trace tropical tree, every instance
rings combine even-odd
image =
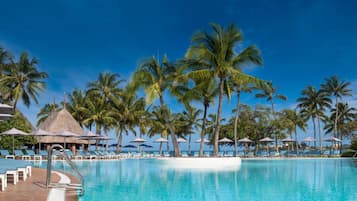
[[[262,91],[262,93],[257,93],[256,96],[258,98],[265,98],[266,100],[266,101],[270,102],[271,106],[271,109],[273,120],[275,120],[275,114],[274,103],[274,99],[286,100],[287,99],[286,96],[285,96],[281,94],[277,94],[277,87],[273,87],[273,86],[272,82],[270,82],[266,84],[262,84],[258,85],[259,89],[263,90]],[[275,138],[275,147],[278,152],[277,140],[278,140],[276,135]]]
[[[145,100],[142,98],[137,98],[135,91],[131,89],[129,85],[127,85],[122,92],[120,98],[120,104],[113,103],[113,117],[117,120],[114,125],[118,139],[117,147],[117,151],[120,152],[122,143],[123,135],[124,131],[128,136],[129,130],[136,135],[135,126],[139,126],[140,133],[145,132],[145,128],[148,123],[147,119],[143,119],[147,112],[145,109]],[[146,124],[143,125],[144,120]]]
[[[297,99],[298,104],[297,107],[301,109],[300,112],[304,118],[311,118],[313,123],[314,129],[314,136],[316,140],[315,119],[316,118],[317,118],[320,146],[320,152],[322,152],[322,139],[320,122],[324,115],[324,111],[328,108],[330,108],[331,100],[326,92],[319,90],[312,86],[307,86],[301,93],[302,95],[303,96]],[[315,146],[316,148],[316,144],[315,142]]]
[[[45,107],[42,107],[36,117],[37,117],[38,120],[37,121],[36,125],[37,127],[47,119],[51,114],[52,113],[58,111],[60,110],[58,109],[60,109],[58,104],[54,103],[48,103],[43,106]]]
[[[167,107],[164,98],[164,94],[166,90],[173,86],[173,81],[176,75],[178,75],[177,68],[173,65],[169,63],[168,58],[164,56],[161,64],[157,59],[153,57],[143,61],[139,66],[139,68],[134,74],[132,80],[134,86],[139,87],[144,87],[146,95],[146,102],[151,105],[158,97],[159,99],[160,107],[162,107],[164,113],[163,113],[166,123],[166,125],[170,132],[170,134],[174,148],[174,155],[179,157],[180,152],[176,137],[174,128],[172,124],[169,120],[168,108]]]
[[[218,143],[220,126],[220,122],[222,114],[222,107],[223,97],[225,93],[230,99],[230,89],[227,81],[231,77],[239,76],[244,77],[250,77],[242,72],[242,66],[250,64],[262,64],[259,50],[254,46],[250,46],[236,53],[236,49],[237,45],[243,43],[243,37],[241,31],[232,24],[226,28],[224,28],[216,24],[210,24],[213,31],[212,33],[204,32],[199,32],[192,37],[192,44],[187,53],[186,54],[186,59],[192,62],[194,69],[190,74],[190,77],[199,77],[208,79],[211,78],[218,79],[219,83],[219,95],[217,113],[217,119],[214,132],[213,145],[214,143],[214,156],[218,156]]]
[[[202,113],[202,111],[194,107],[186,107],[186,110],[183,111],[181,117],[181,121],[183,121],[183,124],[180,126],[184,128],[183,130],[188,136],[188,151],[190,154],[191,150],[191,139],[192,135],[194,132],[194,130],[197,130],[200,125],[199,124],[199,120],[198,116]]]
[[[338,123],[339,113],[338,109],[339,100],[342,99],[343,96],[351,96],[351,89],[347,88],[350,86],[350,82],[340,81],[342,82],[339,81],[337,76],[333,76],[329,78],[327,78],[325,79],[325,83],[323,84],[321,84],[321,90],[335,97],[335,102],[336,114],[334,122],[334,136],[337,137],[338,127]]]
[[[289,133],[293,133],[294,131],[296,143],[296,150],[298,154],[298,145],[297,130],[298,128],[305,132],[307,124],[306,123],[306,118],[302,118],[304,117],[299,113],[295,112],[297,111],[295,110],[286,109],[282,111],[282,113],[287,122],[288,127],[287,128]]]
[[[90,101],[89,95],[87,98],[86,92],[82,90],[78,89],[76,89],[71,93],[67,95],[68,99],[68,103],[64,103],[66,108],[76,120],[80,125],[81,127],[85,126],[91,130],[92,128],[92,122],[88,122],[85,124],[83,124],[83,121],[88,118],[88,114],[85,113],[86,110],[83,108],[85,108],[87,103],[85,102]],[[87,99],[88,97],[88,101]]]
[[[158,106],[154,106],[151,112],[150,120],[149,123],[148,136],[151,137],[152,137],[157,134],[160,134],[161,137],[164,138],[168,139],[169,132],[170,132],[167,126],[165,117],[164,113],[168,114],[170,118],[171,122],[172,120],[172,116],[170,112],[171,111],[164,112],[162,107]],[[160,156],[162,153],[162,143],[160,143]],[[167,151],[169,151],[169,143],[167,143]]]
[[[357,112],[356,108],[350,107],[349,107],[348,103],[341,103],[341,101],[338,105],[338,108],[332,108],[330,117],[326,119],[325,120],[326,123],[324,128],[327,134],[328,133],[333,133],[335,127],[334,123],[335,123],[336,116],[338,111],[339,115],[337,118],[338,119],[337,124],[338,129],[337,134],[338,138],[343,139],[343,134],[346,135],[351,134],[347,132],[351,129],[348,128],[353,128],[353,124],[349,122],[357,121],[356,120]]]
[[[119,74],[114,74],[107,72],[103,72],[105,73],[100,73],[98,78],[96,81],[88,83],[87,87],[88,89],[88,93],[92,93],[101,96],[104,100],[104,102],[109,102],[109,101],[113,102],[117,102],[119,96],[121,92],[121,90],[119,86],[124,80],[120,80],[119,78]]]
[[[0,85],[2,93],[9,93],[9,99],[13,102],[14,110],[16,110],[17,104],[20,98],[27,107],[30,107],[31,99],[36,103],[38,103],[38,97],[40,92],[44,91],[46,87],[46,83],[43,81],[48,77],[47,73],[38,71],[37,66],[38,62],[36,58],[29,58],[29,56],[26,52],[22,52],[20,56],[19,61],[10,65],[6,65],[3,72],[3,75],[0,79]]]

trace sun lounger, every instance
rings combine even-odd
[[[226,153],[225,153],[224,157],[233,157],[234,155],[235,154],[231,151],[230,151]]]
[[[24,154],[22,150],[14,150],[15,156],[16,157],[21,157],[22,160],[31,160],[31,156],[27,155]]]
[[[31,156],[33,160],[42,160],[42,156],[37,154],[35,154],[34,150],[25,150],[28,156],[29,154],[30,158]]]
[[[181,157],[188,157],[188,153],[186,152],[182,152],[181,155]]]
[[[170,157],[170,156],[169,152],[164,152],[163,156],[166,157]]]
[[[154,152],[153,155],[155,157],[161,157],[160,153],[158,152]]]
[[[0,150],[1,157],[2,156],[3,156],[7,159],[11,159],[9,158],[14,159],[15,159],[15,156],[10,154],[8,150]]]
[[[193,154],[194,157],[199,157],[199,152],[194,152],[194,156]]]

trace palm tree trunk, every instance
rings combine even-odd
[[[189,134],[188,147],[188,153],[192,152],[191,151],[191,138],[192,134]]]
[[[101,128],[100,124],[96,123],[96,134],[102,135],[101,134]],[[96,150],[98,150],[98,148],[99,140],[96,140]]]
[[[219,135],[220,125],[222,110],[222,105],[224,90],[224,80],[222,77],[220,80],[219,97],[219,101],[217,115],[215,130],[214,135],[214,152],[213,154],[216,158],[218,155],[218,145]]]
[[[337,113],[339,113],[338,104],[338,100],[337,96],[335,96],[336,110],[336,114],[334,124],[334,137],[338,137],[337,134],[337,126],[339,114]]]
[[[120,129],[118,136],[117,149],[117,153],[120,153],[121,152],[122,142],[122,129]]]
[[[276,132],[274,127],[273,131],[275,136],[275,148],[277,152],[279,152],[278,147],[278,141],[277,137],[278,137]],[[272,110],[273,119],[275,122],[275,116],[274,103],[272,98],[271,100],[271,104]]]
[[[170,121],[165,107],[166,107],[162,96],[160,96],[160,104],[163,109],[164,107],[164,111],[163,113],[165,120],[165,122],[170,132],[171,137],[174,148],[174,155],[175,157],[179,157],[180,155],[180,151],[176,136],[172,125]]]
[[[237,142],[237,131],[238,121],[240,109],[240,100],[241,90],[241,86],[240,84],[237,88],[237,102],[236,113],[234,123],[234,145],[235,151],[235,155],[236,157],[238,153]]]
[[[160,157],[162,154],[162,142],[160,142],[160,146],[159,151]]]
[[[298,143],[297,134],[297,130],[295,126],[295,131],[294,129],[295,133],[296,147],[296,152],[298,156],[299,154]]]
[[[320,124],[320,117],[321,116],[317,115],[318,125],[319,138],[320,144],[320,156],[322,153],[322,138]]]
[[[206,118],[207,114],[208,104],[204,104],[203,123],[202,121],[201,132],[201,136],[200,134],[201,139],[200,143],[199,156],[202,157],[203,157],[204,142],[204,138],[206,133],[206,127],[205,129],[206,122]]]
[[[315,141],[314,142],[314,146],[316,149],[316,128],[315,117],[312,117],[312,120],[314,132],[314,137]]]

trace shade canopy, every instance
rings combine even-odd
[[[141,138],[136,138],[130,142],[135,143],[141,143],[146,142],[146,140]]]
[[[312,137],[309,137],[305,138],[301,141],[307,142],[311,142],[316,141],[316,139]]]
[[[221,139],[217,142],[222,143],[229,143],[234,142],[232,140],[225,137]]]
[[[243,143],[249,143],[254,142],[246,137],[244,138],[243,138],[239,140],[238,141],[238,142]]]
[[[138,146],[148,148],[153,148],[153,146],[145,144],[141,144]]]
[[[187,140],[183,138],[178,138],[177,141],[179,143],[183,143],[187,142]]]
[[[201,143],[201,139],[198,139],[193,142],[197,143]],[[204,138],[204,143],[209,143],[209,140],[205,139]]]
[[[330,138],[325,138],[324,141],[331,142],[341,142],[343,141],[339,139],[334,137],[328,137]]]
[[[30,133],[30,135],[37,136],[50,136],[55,134],[41,129],[37,129],[35,130]]]
[[[284,139],[280,140],[283,142],[294,142],[297,140],[290,138],[286,138]]]
[[[160,143],[164,142],[168,142],[168,140],[164,138],[159,138],[154,141],[155,142]]]
[[[122,147],[124,148],[138,148],[134,145],[126,145],[124,146]]]
[[[20,135],[29,135],[29,134],[21,130],[14,128],[12,128],[0,134],[3,135],[15,135],[13,136]]]
[[[261,142],[273,142],[273,139],[269,138],[270,137],[265,137],[265,138],[258,140]]]
[[[107,136],[97,136],[99,137],[95,137],[92,139],[97,140],[109,140],[113,139]]]

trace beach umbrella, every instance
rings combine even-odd
[[[94,133],[90,131],[87,132],[83,135],[80,136],[80,138],[85,140],[85,138],[88,142],[87,145],[88,143],[88,148],[89,150],[90,140],[94,140],[95,137],[100,137],[101,135]],[[97,143],[94,144],[97,145]]]
[[[246,149],[244,153],[244,155],[245,155],[249,148],[248,144],[253,142],[253,141],[246,137],[244,138],[243,138],[237,141],[240,143],[244,143],[246,147]]]
[[[332,144],[332,145],[336,142],[337,143],[339,143],[343,141],[335,137],[327,137],[329,138],[325,138],[324,141],[329,142],[333,143]],[[332,150],[332,146],[331,145],[331,149],[330,154]]]
[[[7,135],[12,136],[13,146],[13,154],[14,152],[14,136],[24,136],[29,135],[29,134],[21,130],[15,128],[11,128],[11,129],[6,131],[0,134],[3,135]]]
[[[80,135],[69,131],[67,130],[63,130],[63,131],[56,133],[53,134],[56,136],[65,138],[64,139],[64,149],[66,149],[66,138],[69,137],[80,137]]]
[[[274,142],[272,141],[274,140],[268,137],[266,137],[264,138],[259,140],[260,142],[264,142],[267,143],[267,151],[269,154],[269,148],[268,143]]]
[[[156,139],[156,140],[153,142],[160,143],[160,145],[159,152],[161,156],[162,154],[162,143],[165,142],[167,143],[169,141],[166,139],[161,137],[161,138]]]
[[[100,140],[106,141],[106,145],[105,143],[106,146],[105,147],[106,151],[108,148],[108,140],[109,140],[113,139],[107,136],[97,136],[99,137],[94,137],[93,139],[101,141]],[[103,144],[104,146],[104,143]]]
[[[133,145],[127,145],[123,146],[123,148],[137,148],[137,146]]]
[[[180,143],[186,143],[188,141],[185,139],[180,137],[180,138],[177,139],[177,142]]]
[[[310,146],[310,142],[314,142],[317,140],[314,138],[309,136],[309,137],[303,139],[302,141],[305,142],[309,142],[309,146]]]
[[[217,141],[222,144],[231,143],[234,141],[230,139],[229,139],[225,137],[219,140]]]
[[[193,142],[197,143],[201,143],[201,139],[198,139]],[[209,140],[205,139],[204,138],[204,143],[209,143]]]
[[[41,129],[37,129],[33,131],[29,134],[35,137],[41,138],[43,136],[50,136],[55,134],[52,133]],[[39,141],[39,152],[41,149],[41,139],[37,140]]]
[[[138,144],[146,142],[146,140],[142,138],[136,138],[130,142],[134,143],[138,143]],[[140,152],[140,146],[138,146],[138,152]]]
[[[145,144],[140,144],[139,147],[146,148],[153,148],[153,146]]]
[[[284,142],[294,142],[297,140],[287,137],[289,138],[282,139],[281,141]]]

